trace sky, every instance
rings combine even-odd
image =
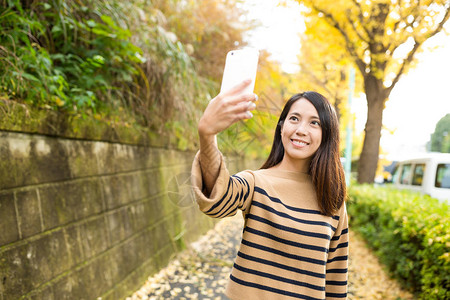
[[[289,3],[288,7],[282,7],[277,5],[277,1],[271,0],[244,0],[249,9],[248,17],[260,22],[262,26],[253,31],[248,33],[248,38],[250,45],[256,48],[268,50],[272,55],[273,59],[281,62],[284,70],[288,72],[293,72],[298,71],[298,61],[297,57],[301,46],[300,39],[298,33],[303,31],[305,27],[300,11],[300,6],[296,3]]]
[[[426,145],[435,129],[436,123],[450,111],[450,94],[448,90],[450,83],[450,35],[438,34],[424,44],[424,51],[417,56],[419,61],[416,67],[407,74],[403,76],[394,88],[386,104],[383,116],[383,126],[389,130],[382,130],[381,145],[383,152],[387,153],[390,160],[397,160],[402,158],[405,154],[422,153],[426,151]],[[248,34],[248,40],[250,45],[259,49],[266,49],[271,53],[273,59],[281,62],[284,70],[290,72],[298,71],[298,56],[301,45],[299,34],[306,27],[302,21],[300,5],[291,2],[287,7],[277,6],[277,1],[269,0],[245,0],[249,10],[248,18],[261,21],[262,26]],[[356,132],[362,133],[365,125],[367,112],[367,105],[364,97],[360,98],[354,97],[352,108],[356,115],[355,126]],[[447,32],[450,33],[450,24],[446,24]]]

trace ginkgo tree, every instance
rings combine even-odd
[[[327,36],[329,42],[342,49],[351,60],[363,80],[363,87],[367,101],[368,110],[364,141],[360,157],[358,173],[358,182],[373,182],[377,167],[382,125],[382,117],[385,104],[391,92],[402,76],[413,66],[417,55],[425,41],[441,32],[450,15],[450,0],[429,1],[413,0],[295,0],[304,5],[305,22],[307,28],[321,24],[322,31],[315,34],[320,35],[323,43],[327,43]]]

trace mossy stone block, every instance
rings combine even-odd
[[[50,234],[46,235],[39,239],[19,246],[8,249],[0,253],[0,277],[5,282],[3,294],[6,299],[16,299],[23,295],[28,293],[42,284],[70,269],[71,265],[65,243],[64,237],[61,231],[57,231]]]
[[[29,190],[21,191],[16,192],[16,202],[18,215],[19,219],[18,221],[22,238],[26,238],[35,235],[43,230],[41,223],[41,214],[38,196],[37,197],[37,192],[34,188],[33,190]]]
[[[71,258],[72,263],[72,267],[73,267],[85,261],[85,256],[82,245],[82,240],[84,237],[82,236],[80,227],[84,224],[78,224],[76,225],[68,226],[63,228],[63,233],[65,237],[66,241],[66,246]]]
[[[83,251],[86,259],[96,256],[104,251],[108,248],[107,227],[105,220],[102,215],[99,217],[84,223],[79,226],[81,240],[80,240]]]
[[[18,225],[15,208],[14,199],[14,192],[7,193],[1,194],[0,195],[0,245],[5,245],[12,242],[19,240],[19,234]]]
[[[91,176],[95,176],[99,174],[98,162],[97,161],[96,149],[98,148],[98,144],[104,144],[101,142],[86,141],[66,140],[59,140],[66,154],[67,160],[67,165],[69,169],[72,178],[81,178]]]
[[[100,183],[98,179],[87,179],[82,181],[76,181],[66,182],[45,186],[39,189],[41,203],[42,213],[45,217],[43,218],[44,228],[49,229],[57,227],[74,221],[83,219],[89,216],[95,215],[103,211],[103,197],[100,188]]]
[[[104,199],[105,205],[105,209],[108,211],[115,209],[124,205],[127,203],[132,201],[132,196],[129,187],[130,183],[126,175],[115,175],[102,178],[102,191]]]
[[[135,233],[140,231],[144,229],[147,226],[148,222],[148,217],[145,213],[145,206],[144,202],[139,202],[134,204],[127,207],[127,213],[130,219],[131,230]]]
[[[58,181],[71,178],[71,175],[65,148],[57,139],[37,137],[30,135],[0,132],[0,156],[8,158],[0,161],[0,189],[11,188],[21,186]]]
[[[112,245],[116,245],[127,238],[133,233],[128,214],[126,208],[122,208],[107,215],[107,222],[108,230],[110,234],[111,242]]]

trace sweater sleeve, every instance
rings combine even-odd
[[[345,202],[339,211],[339,222],[335,233],[330,242],[329,252],[326,267],[326,299],[346,299],[347,295],[348,264],[348,244],[349,240],[348,229],[348,217]]]
[[[223,156],[219,155],[221,160],[219,175],[208,198],[204,193],[203,179],[199,159],[199,154],[198,152],[193,161],[191,176],[191,182],[195,198],[200,209],[205,214],[215,218],[221,218],[235,215],[238,209],[244,211],[244,213],[248,212],[253,195],[254,187],[254,176],[252,171],[243,171],[231,176],[226,167]]]

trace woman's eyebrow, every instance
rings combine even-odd
[[[289,115],[293,115],[301,117],[302,115],[300,113],[296,112],[293,112],[289,113]],[[309,118],[314,119],[318,119],[320,120],[319,116],[315,115],[313,115]]]

